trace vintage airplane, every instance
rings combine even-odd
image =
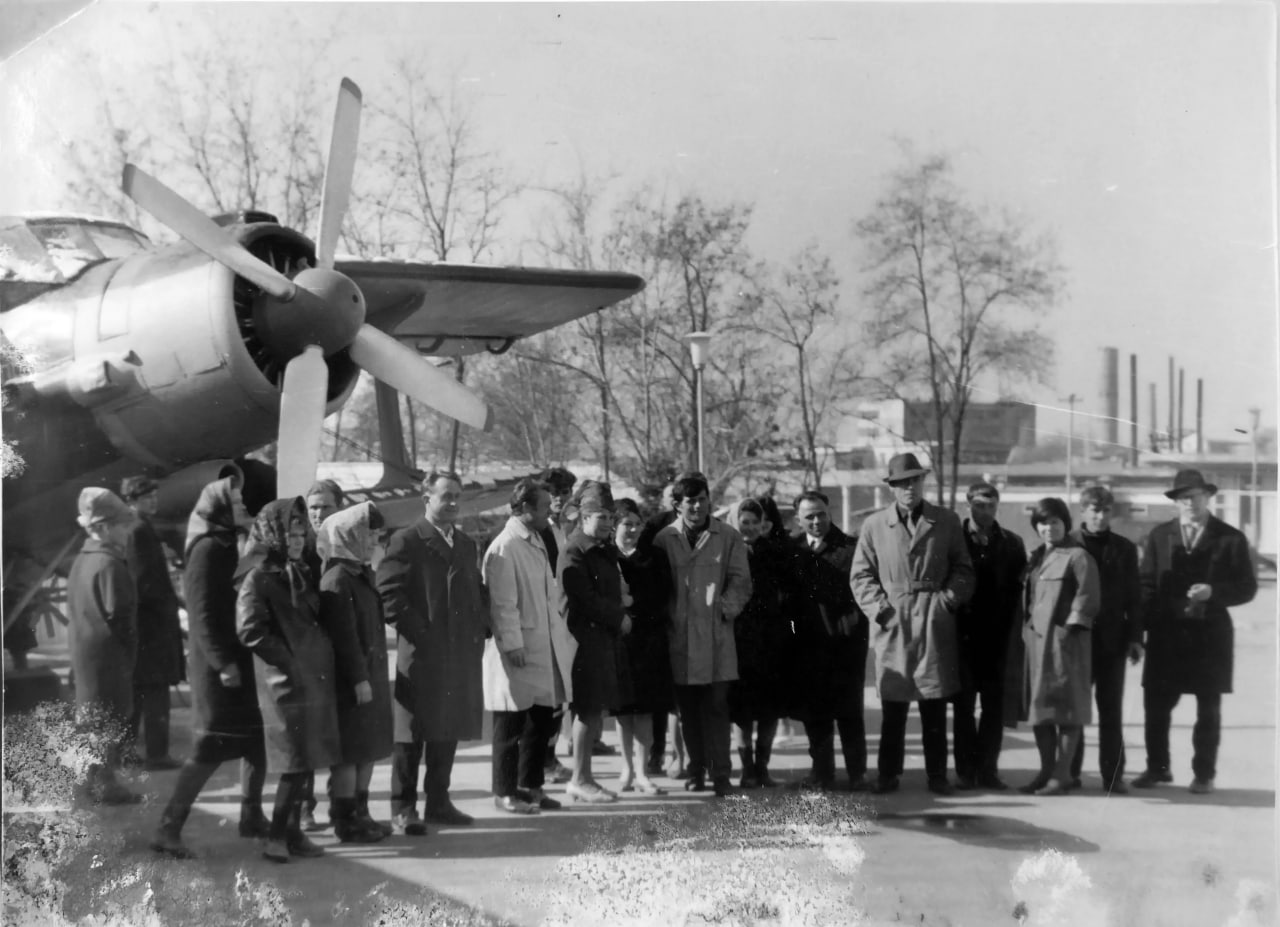
[[[411,469],[400,430],[397,390],[472,427],[486,426],[489,408],[426,357],[505,352],[516,340],[600,310],[641,290],[645,281],[631,274],[335,258],[336,246],[350,195],[361,104],[359,88],[344,79],[339,92],[315,242],[259,211],[214,221],[142,170],[126,166],[122,188],[134,201],[184,240],[160,249],[127,225],[82,217],[42,216],[0,219],[0,346],[5,350],[3,436],[23,459],[22,472],[3,480],[3,545],[7,628],[33,590],[76,548],[75,499],[81,488],[92,485],[115,487],[124,476],[142,472],[165,479],[161,494],[164,507],[188,512],[201,486],[218,475],[228,461],[277,440],[278,495],[300,494],[314,478],[324,418],[346,402],[362,369],[376,377],[385,484],[404,484]]]

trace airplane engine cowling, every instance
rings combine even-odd
[[[210,458],[247,453],[276,439],[282,371],[289,358],[274,358],[254,336],[252,321],[257,288],[197,251],[179,246],[126,259],[104,288],[100,306],[82,306],[75,324],[75,358],[132,351],[138,362],[133,372],[137,384],[93,407],[94,418],[113,443],[126,457],[167,470]],[[240,237],[261,258],[288,268],[314,251],[302,235],[274,225],[245,227]],[[326,359],[330,371],[326,415],[337,411],[353,389],[360,372],[344,350]]]

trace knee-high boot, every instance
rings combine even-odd
[[[377,832],[383,837],[391,836],[392,828],[390,824],[379,822],[371,816],[368,803],[369,799],[369,790],[355,792],[356,808],[356,818],[366,829]]]

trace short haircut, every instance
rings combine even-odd
[[[549,492],[555,495],[562,495],[572,490],[577,480],[576,475],[564,467],[553,467],[545,470],[541,473],[539,478]]]
[[[677,480],[673,488],[672,497],[675,504],[679,504],[686,498],[693,498],[705,493],[709,495],[709,487],[706,478],[698,474],[683,477]]]
[[[1095,507],[1101,509],[1108,509],[1113,507],[1115,501],[1114,496],[1110,489],[1101,485],[1092,485],[1085,488],[1080,495],[1080,504],[1082,508]]]
[[[343,508],[345,495],[340,486],[333,479],[323,479],[315,482],[309,487],[304,497],[304,501],[312,495],[323,493],[328,493],[332,498],[335,505],[339,508]]]
[[[812,502],[821,503],[824,507],[829,507],[830,503],[829,497],[825,494],[817,490],[805,490],[795,497],[794,503],[794,507],[797,513],[800,507],[803,502]]]
[[[617,500],[615,504],[615,514],[619,520],[629,515],[633,515],[639,518],[643,518],[638,505],[635,500],[625,497]]]
[[[460,487],[462,483],[461,477],[454,471],[432,469],[427,475],[422,483],[421,494],[424,496],[428,495],[437,482],[442,479],[448,479],[458,483]]]
[[[1062,521],[1066,530],[1071,531],[1072,521],[1068,505],[1059,497],[1045,497],[1038,501],[1032,511],[1030,520],[1033,528],[1037,528],[1040,524],[1048,521],[1053,518],[1057,518]]]
[[[969,486],[965,496],[968,502],[973,502],[975,498],[982,497],[989,497],[998,502],[1000,498],[999,490],[996,486],[989,482],[985,481],[979,481]]]
[[[540,480],[532,477],[527,477],[518,481],[513,488],[510,500],[510,506],[512,514],[518,514],[527,508],[536,506],[540,493],[549,491],[549,487]]]

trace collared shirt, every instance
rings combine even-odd
[[[452,548],[454,544],[454,534],[455,526],[451,524],[446,526],[437,524],[433,522],[428,518],[428,522],[437,530],[448,545]]]
[[[971,519],[965,518],[964,523],[967,534],[973,543],[981,547],[986,547],[992,542],[996,531],[996,526],[994,522],[990,528],[983,530]]]
[[[696,547],[701,536],[707,529],[709,525],[709,519],[701,525],[696,527],[690,527],[682,522],[681,526],[688,542],[691,548]]]
[[[1205,527],[1204,523],[1197,523],[1193,521],[1182,521],[1180,524],[1182,536],[1186,549],[1191,551]]]
[[[923,501],[909,511],[904,509],[901,505],[897,505],[897,510],[900,520],[909,530],[913,535],[922,515],[923,507]]]
[[[820,537],[815,537],[811,535],[806,535],[807,541],[811,549],[816,552],[823,546],[824,539]]]

